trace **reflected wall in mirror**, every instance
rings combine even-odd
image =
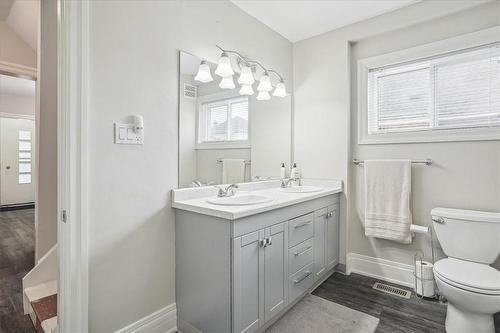
[[[179,93],[179,188],[246,182],[279,178],[281,163],[285,163],[286,167],[290,168],[291,140],[291,97],[274,97],[269,100],[257,100],[257,91],[252,96],[240,95],[241,86],[237,82],[237,74],[233,78],[233,83],[214,74],[216,65],[207,61],[202,62],[202,58],[180,51]],[[238,63],[232,63],[233,70],[239,75],[240,69]],[[252,85],[255,91],[258,80]]]

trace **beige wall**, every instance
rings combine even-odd
[[[26,115],[30,115],[35,116],[35,96],[8,94],[1,93],[0,89],[0,113],[9,113]]]
[[[330,178],[344,180],[345,192],[341,202],[340,233],[340,262],[345,263],[346,249],[350,248],[347,242],[347,223],[350,213],[346,204],[351,195],[350,176],[352,155],[350,149],[351,128],[350,109],[351,100],[350,43],[438,18],[479,5],[488,1],[460,1],[425,1],[302,41],[294,44],[293,49],[294,85],[294,118],[293,137],[294,157],[304,177],[317,178]],[[490,17],[495,13],[486,13]]]
[[[33,49],[15,33],[13,29],[7,25],[4,21],[0,21],[0,62],[7,62],[30,67],[36,68],[37,64],[37,56],[35,50]]]
[[[37,134],[38,174],[36,224],[36,236],[35,259],[40,259],[57,241],[57,112],[57,0],[43,0],[41,4],[41,44],[39,48],[39,62],[37,86],[37,95],[39,99],[39,108],[36,116]]]
[[[90,87],[88,127],[93,135],[89,137],[88,164],[89,305],[89,332],[113,332],[155,311],[175,302],[175,241],[174,216],[170,201],[170,190],[177,187],[178,95],[178,49],[204,56],[215,63],[219,55],[215,43],[230,49],[236,49],[273,67],[288,78],[292,76],[292,47],[289,42],[227,1],[91,1],[90,6]],[[141,146],[113,145],[113,123],[122,121],[132,114],[142,114],[144,118],[145,143]]]
[[[491,211],[500,211],[500,141],[453,142],[437,143],[366,145],[357,145],[357,60],[388,53],[460,35],[495,26],[500,24],[500,1],[477,7],[458,13],[366,39],[353,44],[351,51],[351,84],[352,154],[360,159],[381,159],[400,158],[407,159],[432,158],[435,162],[432,167],[418,166],[412,167],[412,187],[413,223],[421,225],[431,225],[430,210],[435,207],[444,207]],[[412,245],[402,245],[389,241],[365,237],[361,222],[364,218],[364,175],[361,167],[351,166],[352,174],[352,213],[349,223],[348,251],[360,254],[411,264],[416,250],[421,249],[430,257],[430,245],[429,238],[418,235]]]

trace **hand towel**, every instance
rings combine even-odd
[[[222,184],[231,184],[240,183],[244,182],[245,172],[245,161],[242,159],[222,159]]]
[[[374,237],[392,240],[401,243],[408,244],[412,241],[410,229],[412,218],[410,207],[411,183],[411,161],[407,160],[373,160],[364,162],[365,174],[365,235],[369,237]]]

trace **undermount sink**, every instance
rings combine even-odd
[[[310,193],[323,191],[323,189],[322,187],[314,186],[291,186],[293,187],[279,188],[280,191],[290,193]]]
[[[217,205],[236,206],[250,205],[259,204],[265,203],[273,201],[273,198],[264,195],[252,194],[246,194],[238,195],[238,194],[233,196],[227,197],[222,197],[212,198],[206,201],[209,203]]]

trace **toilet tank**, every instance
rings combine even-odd
[[[479,263],[490,264],[494,262],[500,253],[500,213],[444,208],[435,208],[431,210],[434,229],[440,244],[445,254],[450,257],[467,260]]]

